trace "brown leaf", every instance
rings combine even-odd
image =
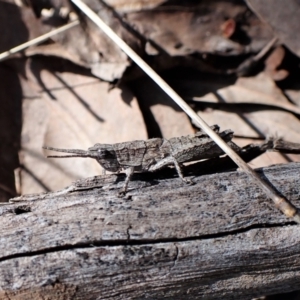
[[[68,185],[73,180],[84,177],[101,174],[101,169],[97,162],[91,159],[72,158],[60,159],[47,159],[42,150],[42,145],[64,148],[73,148],[86,149],[97,143],[113,143],[137,139],[143,139],[147,137],[142,117],[136,100],[125,87],[109,91],[109,83],[100,82],[97,78],[69,71],[59,72],[43,63],[35,60],[27,74],[28,80],[23,82],[24,85],[30,86],[39,94],[39,98],[34,100],[24,98],[23,109],[22,150],[20,155],[23,167],[21,174],[21,193],[29,193],[60,189]]]
[[[213,103],[233,103],[240,104],[244,103],[264,105],[292,112],[292,113],[300,115],[300,108],[290,103],[288,100],[270,77],[268,73],[260,73],[255,77],[243,78],[239,78],[235,84],[224,88],[218,89],[216,92],[207,94],[201,97],[193,97],[193,99],[199,101],[203,101]],[[212,83],[215,85],[217,83]]]
[[[276,106],[278,110],[258,109],[260,107],[250,109],[246,107],[240,107],[232,108],[231,111],[218,110],[218,109],[213,110],[199,111],[199,115],[209,124],[219,124],[222,129],[229,128],[233,130],[235,135],[240,138],[234,140],[239,146],[243,146],[252,142],[256,142],[258,138],[263,139],[269,136],[281,137],[288,141],[295,142],[300,142],[300,122],[294,115],[279,108],[289,107],[292,112],[292,107],[296,108],[296,106],[291,105],[267,74],[261,73],[257,77],[239,78],[236,84],[220,89],[215,92],[196,98],[207,102],[211,101],[215,102],[232,103],[256,103]],[[291,159],[295,161],[300,161],[300,156],[292,155],[283,155],[279,153],[267,153],[252,162],[252,167],[259,167],[277,163],[287,162]]]
[[[221,30],[224,37],[229,38],[233,35],[236,29],[236,24],[235,20],[231,19],[227,19],[222,25],[221,23]]]
[[[36,46],[26,50],[25,53],[30,56],[36,55],[55,56],[65,58],[79,65],[90,69],[95,76],[107,81],[113,81],[120,78],[130,63],[126,55],[103,33],[90,21],[88,21],[88,26],[81,24],[57,35],[53,36],[47,45]],[[38,20],[31,9],[23,6],[22,8],[10,3],[4,3],[0,1],[0,28],[14,28],[15,35],[7,30],[0,35],[0,50],[5,51],[9,49],[61,26],[69,20],[56,14],[50,17],[42,17]],[[122,27],[121,23],[111,16],[111,11],[104,6],[101,5],[100,14],[103,19],[107,20],[109,25],[115,30],[133,46],[136,41],[129,32]],[[49,2],[37,3],[33,1],[34,8],[38,11],[42,9],[44,4],[48,8]],[[58,0],[53,5],[58,8],[65,4],[65,0]]]
[[[156,84],[149,77],[137,80],[131,84],[131,87],[137,97],[147,125],[149,137],[161,137],[168,138],[185,135],[193,133],[193,129],[187,116]]]
[[[278,0],[263,1],[257,0],[247,0],[246,2],[253,11],[263,20],[270,25],[276,34],[283,43],[292,51],[297,55],[300,56],[300,40],[297,38],[295,38],[295,34],[297,35],[300,30],[300,24],[299,20],[300,10],[300,5],[299,1],[287,1],[289,2]]]
[[[224,55],[235,55],[255,51],[259,51],[272,37],[268,28],[253,15],[245,13],[248,9],[242,2],[234,3],[223,1],[204,1],[204,2],[188,5],[183,2],[175,7],[166,5],[150,11],[141,11],[127,14],[125,17],[129,24],[149,41],[172,56],[184,56],[193,53],[208,53]],[[154,52],[153,49],[148,44],[146,49],[151,56]],[[238,26],[239,35],[234,40],[230,39],[236,31]],[[241,20],[240,15],[245,15],[245,19]]]
[[[265,61],[265,72],[268,73],[271,78],[275,81],[279,81],[285,79],[289,74],[288,70],[280,69],[278,71],[278,68],[282,62],[285,56],[285,52],[284,47],[280,46],[275,49],[272,52],[267,58]]]

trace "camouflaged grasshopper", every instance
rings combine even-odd
[[[126,173],[126,177],[122,192],[126,193],[129,182],[132,175],[135,171],[142,172],[148,171],[153,172],[169,165],[174,165],[180,178],[187,183],[191,182],[183,178],[182,168],[182,164],[186,162],[195,161],[220,156],[224,153],[207,134],[202,131],[198,131],[195,135],[190,135],[179,137],[175,137],[168,140],[163,138],[154,138],[146,140],[139,140],[113,144],[96,144],[87,150],[69,149],[62,149],[50,147],[43,147],[44,149],[74,154],[73,155],[57,156],[46,156],[51,158],[74,157],[88,157],[96,159],[98,162],[105,170],[113,172],[119,172],[124,169]],[[231,141],[234,131],[228,130],[219,133],[219,126],[215,125],[210,127],[226,142],[231,144],[236,147]]]

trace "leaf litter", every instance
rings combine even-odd
[[[60,189],[77,178],[99,174],[101,170],[93,162],[81,160],[53,162],[45,159],[41,147],[45,144],[66,148],[86,148],[98,142],[111,143],[160,136],[168,138],[192,133],[196,130],[186,115],[170,101],[149,79],[145,78],[135,66],[130,66],[130,61],[91,25],[87,23],[58,36],[47,43],[26,50],[23,59],[18,54],[0,65],[4,72],[8,68],[15,73],[23,92],[14,101],[22,104],[22,117],[16,116],[22,123],[22,129],[13,140],[20,141],[18,172],[13,172],[17,163],[11,164],[10,171],[18,176],[18,193],[29,193]],[[289,51],[278,50],[277,61],[271,60],[270,53],[262,60],[260,70],[250,77],[239,77],[226,74],[229,69],[237,68],[242,61],[255,53],[270,41],[272,34],[267,25],[263,22],[241,1],[226,3],[220,1],[203,3],[197,7],[192,3],[180,4],[170,1],[154,1],[148,6],[141,1],[132,1],[126,8],[114,1],[109,3],[120,14],[121,18],[112,20],[110,11],[103,9],[106,18],[127,41],[141,53],[149,63],[194,106],[209,124],[219,124],[223,130],[229,128],[235,131],[235,142],[241,146],[264,139],[269,136],[277,136],[293,142],[299,141],[299,121],[300,107],[288,95],[297,93],[297,89],[281,88],[280,83],[284,81],[288,83],[294,76],[293,71],[279,72],[281,62],[289,57]],[[14,1],[0,1],[3,9],[17,12],[15,23],[22,27],[25,34],[13,41],[6,35],[3,51],[22,42],[56,27],[54,21],[65,21],[59,13],[47,18],[43,17],[42,10],[47,8],[40,7],[32,0],[32,7],[17,6]],[[251,163],[255,167],[300,160],[297,155],[274,153],[266,153]],[[50,2],[58,13],[66,5],[65,1]],[[12,182],[7,183],[4,179],[0,182],[10,190],[16,190]],[[197,74],[189,82],[186,73]],[[127,27],[121,26],[123,21],[134,30],[128,32]],[[210,73],[206,76],[207,69],[203,68],[205,64],[210,67]],[[10,197],[7,191],[3,191],[4,199]],[[32,17],[40,10],[40,18]],[[160,64],[164,56],[168,64]],[[6,121],[3,128],[11,128]],[[157,51],[146,54],[150,48]],[[178,20],[182,26],[174,26]],[[12,143],[4,139],[3,144]],[[7,100],[2,100],[4,108]]]

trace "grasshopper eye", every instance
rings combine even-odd
[[[106,158],[106,155],[108,151],[103,149],[99,149],[98,152],[98,157],[101,158]]]
[[[110,151],[103,149],[98,149],[98,157],[102,159],[106,159],[113,158],[114,156]]]

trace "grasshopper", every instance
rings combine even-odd
[[[44,149],[73,154],[71,155],[58,155],[46,156],[51,158],[76,157],[88,157],[96,159],[99,164],[103,167],[105,175],[105,170],[113,172],[119,172],[125,169],[126,177],[125,182],[121,192],[126,193],[132,175],[135,171],[140,172],[144,172],[148,171],[153,172],[170,165],[174,165],[180,178],[186,183],[191,183],[183,177],[182,164],[186,162],[201,160],[220,156],[224,153],[207,134],[200,130],[197,134],[179,137],[175,137],[170,139],[158,138],[154,138],[146,140],[140,140],[111,144],[102,144],[98,143],[86,150],[72,149],[62,149],[43,146]],[[210,126],[222,139],[233,147],[238,147],[231,142],[233,135],[233,131],[227,130],[219,133],[219,125]]]

